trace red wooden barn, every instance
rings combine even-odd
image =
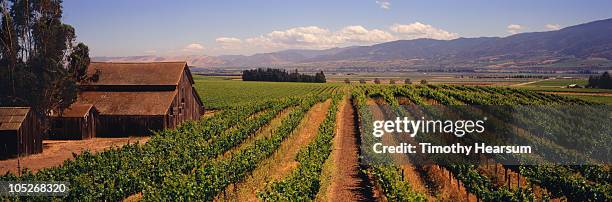
[[[29,107],[0,107],[0,160],[18,155],[29,154],[42,153],[42,136],[38,122],[34,114]]]
[[[173,128],[184,121],[199,119],[204,112],[203,103],[193,86],[194,81],[186,62],[121,63],[114,63],[92,62],[88,68],[87,73],[92,81],[80,84],[81,91],[78,96],[77,104],[92,104],[99,112],[96,127],[96,136],[112,136],[145,135],[150,134],[152,130],[159,130],[167,128]]]
[[[92,104],[83,104],[75,103],[61,112],[56,112],[50,115],[51,127],[49,134],[49,139],[61,139],[80,140],[92,138],[96,136],[96,125],[98,116],[97,111]]]

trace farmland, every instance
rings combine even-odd
[[[245,82],[237,80],[234,80],[230,77],[215,77],[193,76],[196,83],[196,88],[202,99],[208,109],[222,109],[232,106],[244,104],[255,101],[274,99],[291,96],[300,95],[316,91],[329,91],[338,85],[329,84],[288,83],[270,82]]]
[[[527,201],[557,199],[575,201],[612,201],[611,173],[608,165],[578,166],[554,165],[508,165],[498,162],[495,155],[483,156],[487,160],[480,164],[446,164],[429,155],[397,155],[383,156],[372,154],[368,146],[377,141],[385,143],[410,142],[430,142],[443,143],[449,139],[428,135],[410,137],[386,135],[379,139],[371,135],[373,120],[392,119],[396,117],[445,117],[465,113],[485,113],[493,120],[505,121],[509,117],[517,117],[517,125],[510,125],[509,133],[496,135],[514,135],[531,144],[538,145],[564,157],[569,143],[538,134],[517,131],[532,131],[527,121],[531,117],[523,117],[497,108],[475,107],[496,105],[511,106],[549,105],[556,106],[588,106],[597,104],[591,101],[506,87],[479,87],[444,85],[389,85],[276,83],[270,82],[246,82],[216,77],[195,76],[196,88],[203,99],[205,107],[219,111],[199,120],[185,123],[177,128],[157,131],[146,144],[132,144],[94,154],[84,153],[58,167],[47,168],[34,173],[26,171],[18,175],[8,174],[0,177],[0,181],[30,180],[35,181],[68,181],[71,186],[68,196],[57,196],[57,200],[116,201],[125,199],[149,201],[177,201],[192,200],[213,201],[260,200],[267,201],[312,200],[337,201],[341,199],[362,200],[411,201],[440,200]],[[609,134],[603,134],[598,142],[587,139],[575,140],[596,145],[609,144]],[[534,163],[545,158],[524,158],[520,155],[510,157]],[[436,107],[457,106],[470,106],[466,112],[461,108],[442,110]],[[484,136],[468,136],[467,141],[486,141]],[[20,199],[48,200],[48,198],[27,198]],[[363,161],[364,157],[369,157],[376,161]],[[540,119],[556,119],[542,115]],[[560,131],[568,126],[556,126]],[[572,118],[560,116],[565,121]],[[420,161],[431,162],[424,165]]]

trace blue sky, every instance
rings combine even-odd
[[[64,21],[76,28],[78,39],[90,46],[92,56],[173,55],[192,55],[249,54],[295,48],[318,49],[356,45],[366,45],[401,39],[427,38],[452,39],[459,37],[506,36],[514,33],[552,30],[581,23],[612,17],[612,1],[606,0],[581,1],[577,0],[440,0],[419,1],[411,0],[319,0],[298,1],[278,0],[222,0],[218,1],[196,0],[165,1],[159,0],[108,0],[100,1],[64,0]]]

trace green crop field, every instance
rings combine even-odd
[[[249,82],[238,80],[234,80],[230,77],[220,77],[198,76],[194,76],[195,87],[202,99],[206,108],[211,109],[223,109],[231,106],[242,105],[250,102],[257,101],[274,99],[292,96],[302,95],[313,92],[332,91],[339,85],[337,84],[303,83],[275,82]]]
[[[588,93],[612,93],[612,89],[608,89],[588,88],[571,88],[551,87],[544,87],[540,86],[534,87],[528,87],[520,86],[516,88],[519,88],[529,90],[545,92],[567,92]]]
[[[395,141],[446,143],[451,140],[435,135],[420,134],[410,139],[401,135],[376,138],[372,134],[374,120],[392,120],[396,117],[454,117],[460,113],[467,113],[489,117],[491,122],[508,123],[494,126],[504,134],[466,135],[465,141],[491,141],[487,137],[508,136],[517,137],[521,143],[537,145],[564,159],[586,158],[591,162],[597,157],[579,156],[569,149],[575,143],[604,146],[610,138],[604,134],[593,134],[597,138],[576,138],[565,133],[556,139],[547,135],[570,130],[579,133],[594,125],[585,121],[585,127],[572,128],[568,124],[547,125],[545,120],[555,120],[563,124],[576,118],[556,109],[553,116],[525,110],[527,115],[517,114],[515,109],[488,107],[493,106],[521,107],[526,106],[603,106],[584,99],[579,99],[516,88],[449,85],[403,85],[283,83],[265,82],[246,82],[218,77],[195,76],[196,87],[208,108],[223,110],[198,120],[184,123],[177,128],[157,131],[146,144],[131,144],[97,153],[82,153],[60,166],[43,169],[35,173],[26,171],[18,175],[9,173],[0,177],[0,181],[64,181],[70,184],[70,192],[64,196],[30,198],[0,196],[5,200],[64,201],[121,201],[127,199],[151,201],[238,201],[242,199],[268,201],[306,201],[315,200],[322,195],[329,196],[332,183],[358,179],[365,182],[357,189],[372,200],[382,196],[390,201],[464,201],[537,201],[555,199],[574,201],[612,201],[612,188],[609,167],[600,165],[576,166],[559,165],[541,166],[531,165],[547,163],[546,157],[535,154],[531,159],[521,155],[505,156],[533,164],[523,165],[503,165],[496,161],[496,155],[481,155],[478,159],[488,164],[440,164],[440,159],[425,155],[373,155],[369,145],[379,141],[389,144]],[[595,154],[610,154],[610,148],[595,153],[592,146],[573,149]],[[424,165],[405,163],[417,159],[430,162]],[[350,173],[344,178],[334,176],[339,170]],[[586,113],[605,118],[600,111],[593,110]],[[373,163],[363,160],[366,156],[385,163]],[[338,136],[353,140],[339,142]],[[464,110],[446,107],[465,106]],[[438,186],[426,188],[429,182]],[[381,195],[372,195],[375,188]],[[422,176],[411,180],[410,176]]]
[[[552,79],[550,80],[546,80],[540,81],[526,85],[524,86],[544,86],[563,87],[572,84],[577,84],[583,86],[584,86],[588,83],[586,79]]]
[[[605,104],[612,105],[612,96],[606,96],[588,95],[563,95],[561,96],[565,96],[583,100],[590,101],[592,102]]]
[[[588,82],[586,79],[552,79],[546,80],[539,81],[525,85],[521,86],[516,86],[516,88],[524,89],[543,92],[559,92],[582,93],[612,93],[612,89],[585,88]],[[567,88],[567,86],[572,84],[576,84],[581,86],[584,88]],[[603,97],[599,100],[604,99]]]

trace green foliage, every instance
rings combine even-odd
[[[404,179],[402,175],[401,168],[394,166],[390,166],[374,165],[368,172],[374,177],[383,190],[388,201],[427,201],[423,193],[417,193],[413,191],[411,185],[406,181]]]
[[[297,68],[294,73],[290,73],[282,69],[276,69],[268,68],[264,69],[259,67],[258,69],[248,70],[244,70],[242,73],[242,80],[247,81],[260,81],[283,82],[296,82],[319,83],[325,83],[326,79],[323,71],[316,73],[313,77],[313,75],[302,74],[298,73]]]
[[[404,84],[412,84],[412,83],[411,79],[407,78],[404,80]]]
[[[72,73],[71,69],[80,70],[86,68],[89,64],[88,47],[81,43],[77,46],[73,46],[76,35],[74,29],[69,25],[62,23],[62,1],[34,1],[16,0],[12,1],[1,1],[0,6],[2,11],[0,31],[0,79],[0,106],[30,106],[41,121],[44,130],[47,124],[46,114],[53,110],[61,110],[69,106],[76,98],[77,87],[76,82],[82,77]]]
[[[74,78],[78,81],[82,81],[86,79],[86,74],[87,68],[90,63],[89,53],[89,49],[86,45],[82,43],[78,43],[73,49],[68,59],[69,63],[69,72],[71,73],[73,78]]]
[[[311,93],[330,93],[337,90],[338,84],[331,83],[321,84],[317,83],[275,82],[257,82],[239,81],[221,78],[198,76],[194,76],[195,86],[204,103],[204,106],[210,109],[222,109],[238,105],[243,105],[258,100],[269,100],[292,96],[299,96]]]
[[[490,115],[508,122],[512,121],[522,123],[555,119],[560,119],[561,123],[569,121],[583,121],[592,117],[585,117],[580,120],[567,116],[561,111],[555,111],[555,107],[545,112],[526,112],[527,116],[523,117],[522,113],[517,114],[516,110],[522,110],[521,106],[535,105],[540,106],[550,106],[593,105],[593,103],[554,95],[543,94],[525,90],[505,88],[434,85],[425,86],[381,89],[371,86],[365,88],[369,95],[382,97],[394,107],[396,101],[395,96],[402,96],[425,109],[425,115],[436,117],[443,116],[442,112],[430,107],[422,101],[422,98],[432,99],[443,105],[468,104],[472,107],[479,107]],[[509,166],[508,168],[521,173],[530,183],[534,183],[544,187],[556,197],[564,196],[571,200],[582,200],[605,201],[610,199],[610,171],[600,166],[592,165],[590,166]],[[465,187],[484,201],[534,201],[533,191],[528,188],[511,190],[506,187],[496,187],[487,177],[480,174],[473,165],[451,165],[445,167],[454,173],[457,178],[462,181]],[[543,139],[539,136],[511,134],[513,130],[509,129],[498,128],[494,131],[506,131],[504,134],[521,138],[538,148],[550,150],[549,154],[562,154],[574,158],[574,153],[552,142],[553,136]],[[572,129],[564,125],[547,126],[543,124],[530,124],[547,128],[532,130],[558,131],[551,133],[556,134],[571,130],[580,130],[580,127]],[[571,139],[573,143],[596,140],[596,142],[583,143],[587,145],[595,145],[600,144],[597,140],[607,142],[609,137],[603,136],[598,138],[586,139],[569,136],[560,140]],[[433,142],[440,141],[440,139],[416,135],[418,142]],[[406,110],[400,109],[395,111],[402,116],[408,116]],[[485,141],[480,137],[467,137],[476,141]],[[588,127],[595,127],[586,122],[579,124]],[[594,111],[585,113],[598,114]],[[499,107],[486,108],[495,105]],[[595,117],[600,117],[605,115],[596,115]],[[585,150],[592,148],[578,148]],[[579,134],[585,132],[575,131]],[[506,120],[510,117],[514,120]],[[505,108],[500,106],[511,106]],[[513,109],[508,111],[503,109]],[[599,151],[604,153],[609,151]]]
[[[155,185],[163,184],[172,179],[170,174],[175,175],[188,174],[211,159],[241,143],[243,139],[265,124],[284,108],[302,102],[297,98],[257,103],[252,105],[235,107],[224,111],[214,116],[183,124],[176,129],[157,132],[145,145],[133,144],[105,151],[94,155],[87,153],[79,155],[73,160],[64,162],[63,166],[41,170],[35,174],[25,174],[17,180],[68,181],[71,185],[71,194],[61,199],[68,200],[119,200]],[[0,180],[14,179],[13,175],[0,176]]]
[[[268,201],[308,201],[314,199],[319,189],[322,166],[331,153],[338,102],[342,96],[336,94],[337,84],[315,84],[248,82],[225,80],[213,80],[209,77],[195,77],[198,87],[203,97],[218,95],[224,100],[207,100],[222,109],[214,115],[197,121],[186,122],[177,128],[157,132],[146,144],[131,144],[95,154],[85,152],[57,167],[44,169],[36,173],[25,172],[21,177],[9,174],[0,177],[0,181],[69,181],[71,190],[68,196],[52,198],[1,198],[11,200],[117,201],[141,192],[145,201],[211,201],[230,185],[242,181],[265,159],[270,157],[299,124],[310,107],[331,97],[333,102],[313,141],[301,149],[296,158],[299,163],[298,167],[285,178],[267,185],[258,195],[260,199]],[[431,101],[443,105],[469,105],[475,109],[464,113],[486,113],[490,117],[505,121],[515,118],[518,123],[530,121],[538,123],[545,119],[557,119],[563,121],[582,121],[565,115],[560,111],[552,111],[553,116],[544,116],[537,111],[529,112],[524,116],[512,113],[504,108],[487,108],[482,106],[490,105],[511,106],[516,110],[525,105],[552,106],[593,105],[594,103],[560,96],[538,93],[522,89],[436,85],[358,85],[352,89],[351,98],[358,112],[360,132],[367,134],[372,130],[373,115],[367,102],[370,97],[385,101],[398,116],[415,116],[438,117],[459,111],[442,111],[428,105]],[[528,182],[545,188],[555,197],[565,196],[571,201],[611,201],[611,172],[606,166],[507,166],[525,177]],[[361,150],[361,163],[382,162],[386,164],[369,164],[364,171],[371,176],[389,201],[425,201],[424,194],[415,192],[409,182],[403,179],[401,168],[387,155],[374,155],[369,147]],[[480,173],[475,165],[443,165],[455,175],[469,191],[484,201],[535,201],[534,191],[528,188],[514,189],[494,184],[487,176]],[[529,134],[516,137],[532,144],[555,153],[571,156],[562,143],[550,137]],[[270,136],[246,143],[245,140],[287,108],[292,109]],[[403,97],[413,104],[422,107],[422,111],[408,111],[396,97]],[[416,135],[416,141],[422,142],[443,143],[443,139],[425,135]],[[380,140],[370,135],[362,135],[361,146],[369,145]],[[541,128],[552,131],[569,130],[566,126],[545,126],[542,121]],[[500,135],[514,135],[511,130],[500,127],[494,131],[502,131]],[[589,140],[568,136],[560,140],[570,139],[574,142],[584,142]],[[467,141],[481,141],[483,137],[470,137]],[[609,140],[608,136],[600,136],[600,140]],[[577,128],[576,133],[585,132]],[[584,150],[592,148],[578,148]]]
[[[165,177],[170,179],[181,179],[183,183],[177,184],[172,180],[167,183],[158,184],[145,190],[145,200],[159,201],[192,200],[201,200],[210,201],[230,184],[238,182],[242,180],[263,160],[272,154],[279,147],[283,140],[287,138],[298,125],[310,107],[317,102],[327,99],[327,97],[304,97],[297,106],[286,118],[282,120],[281,124],[270,137],[259,139],[232,153],[230,157],[209,161],[198,167],[194,172],[183,174],[174,172],[166,174],[173,177]]]
[[[587,87],[592,88],[597,88],[612,89],[612,79],[609,73],[606,71],[600,76],[590,76],[588,82]]]
[[[266,187],[264,191],[258,193],[258,197],[264,201],[292,201],[290,200],[306,201],[314,199],[320,187],[320,177],[324,162],[327,160],[332,150],[332,144],[336,128],[336,116],[338,109],[338,103],[342,97],[337,94],[333,99],[330,108],[328,109],[326,117],[319,127],[316,138],[304,148],[300,150],[296,158],[299,165],[290,175],[279,181],[274,182]]]

